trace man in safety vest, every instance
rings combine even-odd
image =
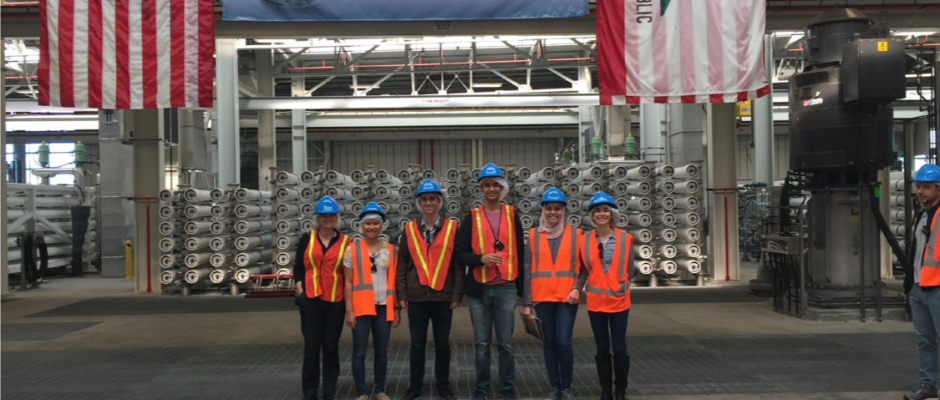
[[[515,305],[524,292],[520,271],[523,267],[524,251],[523,230],[514,207],[499,202],[508,194],[509,186],[500,169],[493,164],[487,164],[481,171],[478,178],[484,197],[484,205],[471,210],[461,223],[455,245],[455,255],[459,264],[467,267],[467,276],[464,280],[464,291],[468,296],[468,302],[474,333],[477,388],[473,400],[484,400],[489,396],[490,376],[490,348],[494,326],[498,343],[500,391],[504,399],[516,399],[515,384],[513,340]]]
[[[914,179],[917,198],[924,210],[918,215],[913,226],[913,239],[908,251],[913,269],[905,271],[905,290],[909,295],[909,301],[913,318],[915,334],[918,340],[920,371],[920,389],[903,397],[907,400],[920,400],[937,398],[938,356],[937,333],[940,326],[940,292],[937,288],[940,284],[940,221],[935,217],[940,201],[940,167],[928,163],[918,171]]]
[[[457,222],[443,217],[440,212],[443,201],[443,192],[433,180],[426,179],[419,186],[416,193],[417,204],[422,213],[422,218],[408,223],[399,239],[399,261],[396,276],[397,297],[402,308],[407,310],[411,335],[410,362],[410,385],[401,400],[413,400],[421,398],[425,374],[425,357],[429,321],[433,324],[435,351],[434,372],[438,397],[445,400],[457,400],[449,384],[449,371],[451,352],[449,341],[453,311],[462,301],[463,272],[458,268],[453,256],[454,244],[457,234]]]

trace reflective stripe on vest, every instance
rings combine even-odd
[[[371,275],[372,266],[368,256],[363,256],[363,240],[356,240],[353,245],[354,247],[351,259],[355,273],[352,291],[353,299],[353,312],[355,316],[377,315],[375,307],[376,306],[374,288]],[[391,255],[387,272],[387,287],[386,294],[387,321],[393,321],[396,300],[395,283],[398,256],[396,247],[386,242],[385,246]],[[366,274],[366,269],[371,272]]]
[[[617,258],[617,265],[611,265],[611,268],[616,268],[618,281],[620,282],[619,286],[616,290],[605,288],[592,286],[589,278],[585,291],[592,294],[618,297],[625,295],[631,284],[624,279],[625,272],[628,266],[627,261],[630,255],[627,252],[627,232],[620,231],[619,233],[615,232],[617,236],[618,249],[613,258]],[[586,267],[594,273],[593,269],[594,265],[591,256],[593,252],[592,246],[597,246],[596,232],[592,232],[584,236],[584,244],[583,251],[585,259]],[[601,264],[601,269],[597,272],[605,276],[611,272],[604,274]],[[604,262],[602,260],[596,260],[600,263]]]
[[[475,240],[471,239],[472,250],[478,255],[495,254],[501,255],[505,263],[505,269],[494,265],[487,265],[480,267],[473,267],[474,278],[481,283],[487,283],[496,274],[500,274],[505,281],[514,281],[519,273],[515,267],[515,254],[514,207],[507,205],[501,205],[501,220],[499,226],[498,237],[493,237],[491,226],[488,220],[485,230],[483,221],[486,217],[482,206],[471,210],[475,231]],[[504,244],[504,249],[500,251],[494,249],[493,244],[497,239]],[[494,240],[486,240],[490,238]]]
[[[920,279],[919,286],[924,287],[936,286],[940,285],[940,221],[935,213],[931,222],[931,227],[930,236],[927,243],[922,264],[920,271]]]
[[[317,249],[323,250],[317,241],[318,231],[314,229],[311,233],[307,248],[306,259],[310,276],[306,280],[306,295],[310,298],[325,296],[322,300],[335,303],[342,300],[342,291],[338,286],[338,282],[342,280],[341,275],[340,265],[344,257],[347,244],[349,237],[340,233],[338,247],[331,247],[329,251],[323,253],[320,258],[320,263],[317,263],[315,255]],[[321,281],[320,268],[323,268],[322,264],[328,256],[336,256],[333,270],[329,272],[332,279],[331,291],[327,297],[325,289],[321,285]],[[312,285],[313,291],[309,290]]]
[[[430,249],[419,233],[418,220],[408,223],[406,227],[406,239],[412,258],[415,263],[420,283],[433,289],[439,291],[443,289],[450,266],[453,249],[453,239],[456,235],[456,222],[448,219],[442,226],[442,230],[433,240]],[[443,275],[440,274],[443,268]]]
[[[534,229],[529,229],[529,241],[532,261],[531,268],[531,297],[533,302],[564,302],[575,285],[578,269],[578,240],[580,236],[580,229],[566,225],[557,254],[553,260],[546,233]],[[565,257],[569,258],[566,262]]]

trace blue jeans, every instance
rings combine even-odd
[[[512,337],[515,323],[515,307],[518,297],[515,282],[503,284],[484,286],[483,293],[480,297],[468,297],[471,320],[474,329],[475,361],[477,380],[477,391],[489,394],[492,333],[495,325],[496,336],[498,344],[500,391],[513,390],[515,379],[513,347],[513,341]]]
[[[938,328],[940,328],[940,287],[929,291],[925,291],[915,284],[910,293],[909,297],[915,332],[918,342],[921,386],[931,389],[936,389],[936,382],[938,374],[938,348],[937,344]]]
[[[595,339],[598,357],[604,356],[610,354],[611,346],[613,349],[614,359],[619,360],[628,358],[627,343],[627,329],[629,313],[629,309],[617,313],[589,312],[589,316]]]
[[[543,345],[544,356],[550,384],[554,388],[562,390],[571,388],[573,369],[573,347],[572,342],[573,328],[578,310],[578,305],[558,302],[537,303],[535,307],[537,317],[541,320],[545,338]]]
[[[393,322],[386,321],[386,305],[376,305],[377,316],[362,316],[356,317],[356,329],[352,331],[353,339],[352,367],[357,396],[367,395],[366,388],[365,361],[370,331],[372,335],[374,354],[374,362],[373,371],[375,387],[375,393],[383,393],[385,389],[387,370],[387,359],[389,340]]]

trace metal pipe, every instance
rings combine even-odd
[[[239,204],[233,209],[233,212],[236,217],[243,218],[253,217],[271,214],[272,207],[268,205]]]
[[[209,247],[211,242],[212,238],[208,237],[190,237],[184,240],[184,246],[187,251],[196,251],[205,248]]]
[[[210,232],[212,231],[213,222],[207,221],[187,221],[183,226],[183,230],[186,234],[191,235],[195,235]]]
[[[210,190],[188,189],[182,192],[182,197],[185,201],[190,202],[209,202],[214,201],[212,191]]]
[[[37,207],[71,207],[80,205],[80,201],[76,198],[72,197],[35,197],[33,204]],[[7,207],[18,207],[25,206],[27,198],[25,197],[17,197],[7,196],[6,200],[7,202]]]
[[[290,173],[286,171],[278,171],[275,175],[275,181],[280,185],[295,185],[299,184],[303,181],[300,176]]]
[[[270,259],[272,252],[269,248],[264,250],[240,253],[235,256],[235,262],[238,267],[245,267],[252,264],[256,263],[260,261]]]
[[[187,254],[184,258],[184,264],[189,268],[196,268],[203,265],[208,265],[211,257],[213,253],[206,252],[204,253],[193,253]]]
[[[234,246],[236,250],[241,251],[245,251],[252,248],[266,246],[270,246],[272,243],[272,236],[270,233],[265,235],[246,237],[239,237],[234,240]]]
[[[271,191],[262,191],[243,188],[239,188],[234,192],[234,196],[235,200],[242,202],[253,201],[260,201],[267,200],[271,198]]]
[[[196,284],[209,277],[209,276],[214,269],[207,267],[205,268],[198,268],[189,270],[184,273],[183,280],[187,283],[191,285]]]

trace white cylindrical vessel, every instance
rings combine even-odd
[[[649,245],[639,245],[637,246],[633,246],[634,253],[635,257],[647,259],[653,257],[654,253],[653,247]]]
[[[652,231],[645,229],[636,229],[628,232],[639,242],[642,243],[649,243],[654,239]]]
[[[701,205],[701,201],[699,198],[692,196],[677,196],[673,197],[674,203],[674,208],[677,209],[693,211],[698,209]]]
[[[267,191],[262,191],[250,189],[243,188],[239,188],[234,192],[234,196],[235,200],[242,202],[251,201],[256,201],[269,200],[271,197],[271,192]]]
[[[658,232],[658,237],[665,242],[670,243],[675,242],[678,237],[676,230],[669,228],[663,229]]]
[[[233,272],[229,269],[215,269],[210,273],[209,278],[210,282],[217,285],[219,284],[223,284],[227,282],[231,279]]]
[[[645,275],[651,275],[654,271],[653,262],[646,260],[635,260],[636,271],[640,274]]]
[[[646,165],[642,165],[628,170],[626,178],[633,180],[648,179],[652,175],[652,171],[650,167]]]
[[[651,225],[653,221],[651,214],[641,213],[637,213],[635,214],[628,214],[628,219],[631,226],[647,227]]]
[[[679,239],[687,241],[691,241],[693,242],[698,241],[700,237],[700,233],[698,229],[694,228],[681,228],[676,230],[677,235]]]
[[[284,218],[300,216],[302,214],[300,206],[293,204],[278,204],[276,207],[276,214],[280,217]]]
[[[160,257],[160,264],[162,268],[167,269],[171,268],[176,264],[180,257],[180,254],[165,254]]]
[[[284,187],[279,187],[275,192],[275,196],[278,200],[285,201],[299,201],[303,199],[301,192],[295,189]]]
[[[666,194],[672,194],[676,191],[675,183],[671,181],[661,181],[656,184],[656,190],[662,192]]]
[[[160,280],[161,284],[165,285],[169,285],[176,281],[180,279],[183,271],[177,270],[165,270],[160,272]]]
[[[162,222],[159,227],[160,233],[166,236],[172,235],[178,233],[178,224],[173,222]]]
[[[695,274],[699,274],[702,268],[701,264],[698,260],[692,259],[681,259],[676,261],[677,265],[681,268],[690,273]]]
[[[684,212],[682,213],[675,213],[676,221],[677,225],[688,226],[694,226],[698,225],[701,221],[700,215],[698,213],[690,212]]]
[[[159,247],[162,252],[170,252],[174,250],[178,250],[182,248],[182,244],[180,239],[174,238],[164,238],[159,241]],[[11,252],[11,259],[12,257],[12,250]]]
[[[278,265],[283,266],[292,266],[294,263],[295,254],[292,252],[281,252],[276,255],[275,260]]]
[[[233,230],[237,233],[243,235],[247,234],[251,232],[262,231],[270,231],[272,226],[272,220],[241,220],[235,222],[233,226]]]
[[[278,171],[275,176],[275,180],[278,184],[283,185],[296,185],[302,182],[301,177],[293,174],[286,171]]]
[[[299,237],[295,236],[280,236],[276,241],[276,246],[282,250],[286,250],[298,245],[299,241]]]
[[[695,258],[701,256],[701,249],[698,245],[694,244],[681,244],[677,246],[679,253],[685,256]]]
[[[188,221],[183,227],[184,232],[189,235],[195,235],[210,232],[212,232],[212,228],[213,222],[207,221]]]
[[[678,266],[674,261],[670,260],[659,261],[659,268],[658,272],[669,276],[676,275],[678,271]]]
[[[643,181],[633,182],[628,183],[627,194],[638,196],[643,196],[647,195],[652,192],[653,186],[649,182]]]
[[[664,166],[656,168],[654,172],[655,175],[662,176],[668,178],[672,178],[674,175],[675,171],[673,167],[668,165],[664,165]]]
[[[209,277],[209,276],[213,270],[212,268],[197,268],[195,269],[191,269],[185,272],[183,279],[186,283],[191,284],[196,284]]]
[[[222,208],[222,206],[204,206],[188,205],[183,210],[183,216],[190,219],[197,218],[201,218],[213,216],[213,209],[218,208]]]
[[[673,193],[679,194],[688,195],[694,194],[698,192],[700,187],[699,182],[692,180],[688,181],[680,182],[674,185],[674,189]]]
[[[670,213],[661,213],[657,214],[656,218],[658,222],[666,226],[670,226],[671,227],[676,225],[676,218],[675,214]]]
[[[191,188],[184,191],[182,195],[183,199],[187,202],[209,202],[213,201],[212,195],[212,191],[208,190],[194,189]]]
[[[207,253],[192,253],[188,254],[184,257],[184,261],[185,265],[189,268],[196,268],[203,265],[208,265],[211,257],[213,253],[205,252]]]
[[[626,209],[633,211],[647,211],[651,209],[653,204],[649,198],[634,198],[636,199],[631,199],[627,201]]]
[[[267,260],[271,258],[272,251],[269,248],[264,250],[241,253],[236,254],[235,259],[235,264],[239,267],[245,267],[258,262]]]
[[[209,247],[212,239],[211,237],[188,237],[184,242],[184,246],[187,251],[196,251],[205,248]]]
[[[272,234],[267,234],[265,235],[255,236],[239,237],[235,239],[234,244],[236,250],[241,251],[245,251],[249,249],[261,246],[270,246],[272,239]]]
[[[261,206],[257,205],[242,204],[238,204],[233,211],[236,217],[243,218],[258,216],[267,215],[271,214],[272,207],[268,205]]]
[[[213,237],[210,242],[210,246],[211,250],[216,251],[222,251],[225,247],[228,242],[229,238],[227,237]]]
[[[671,259],[676,257],[678,255],[678,251],[676,247],[672,245],[667,245],[659,246],[658,251],[663,257]]]
[[[224,266],[229,260],[230,253],[227,251],[223,252],[219,252],[215,253],[210,256],[210,265],[216,268],[220,268]]]
[[[230,227],[230,223],[227,221],[212,221],[210,227],[210,232],[216,235],[220,235],[229,231]]]
[[[700,166],[697,164],[688,164],[683,166],[674,168],[674,172],[672,177],[676,179],[688,179],[697,178],[700,173]]]

